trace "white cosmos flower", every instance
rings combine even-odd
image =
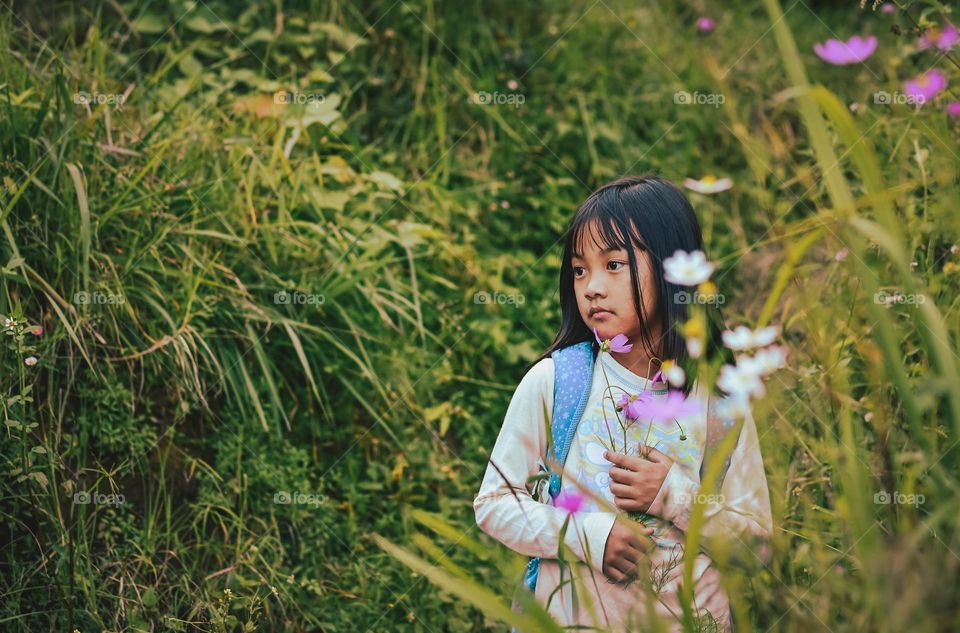
[[[696,286],[708,280],[715,267],[713,263],[708,262],[704,253],[698,250],[688,253],[678,249],[672,256],[664,259],[663,264],[666,281],[683,286]]]
[[[732,330],[727,330],[722,333],[722,339],[725,346],[730,349],[736,351],[741,351],[769,345],[775,340],[779,333],[779,326],[768,326],[754,331],[746,327],[741,325]]]
[[[688,178],[683,181],[683,186],[698,193],[719,193],[728,189],[733,186],[733,181],[728,178],[718,178],[715,176],[705,176],[699,180],[692,178]]]
[[[703,349],[703,342],[698,338],[686,338],[686,344],[688,353],[691,358],[698,358],[701,356]]]
[[[677,387],[681,387],[685,381],[685,374],[683,368],[676,364],[671,362],[664,368],[663,373],[670,385]]]
[[[719,178],[709,175],[700,179],[686,178],[684,184],[687,188],[702,194],[712,194],[721,192],[729,189],[734,185],[730,178]]]
[[[761,376],[767,376],[786,364],[787,348],[783,346],[771,346],[758,350],[752,358],[744,356],[738,357],[738,365],[741,365],[741,357],[744,362]]]
[[[751,367],[724,365],[721,369],[717,382],[719,388],[737,398],[762,397],[765,393],[765,388],[758,374]]]

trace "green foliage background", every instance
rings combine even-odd
[[[735,188],[717,196],[690,195],[701,221],[730,324],[782,323],[792,357],[756,410],[775,514],[774,562],[734,582],[743,630],[952,630],[956,627],[960,540],[957,535],[960,422],[957,370],[957,124],[936,105],[876,104],[873,93],[901,91],[903,80],[936,65],[957,82],[957,54],[914,50],[917,28],[949,19],[948,8],[926,1],[890,16],[850,1],[774,3],[501,2],[406,0],[375,2],[17,2],[0,13],[1,311],[45,330],[11,337],[3,357],[4,415],[0,627],[4,630],[494,631],[525,563],[478,532],[471,505],[512,390],[558,328],[559,240],[577,204],[594,188],[622,174],[656,172],[677,182],[710,174],[732,176]],[[812,43],[859,33],[879,35],[879,51],[863,65],[828,67],[812,54]],[[878,306],[868,290],[924,293],[925,303]],[[676,104],[680,90],[725,96],[720,107]],[[916,507],[872,501],[883,490],[925,495]],[[478,91],[524,96],[522,105],[474,103]],[[693,22],[705,12],[718,21],[715,33],[698,36]],[[122,503],[77,503],[85,492],[120,495]],[[431,570],[445,570],[466,589],[439,588]],[[803,77],[830,90],[814,97],[793,89]],[[417,552],[421,567],[372,535]],[[309,503],[282,503],[284,494],[312,495]],[[276,103],[277,92],[294,93],[294,104]]]

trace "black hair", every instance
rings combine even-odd
[[[589,195],[577,210],[566,233],[559,279],[561,322],[559,330],[552,344],[531,366],[550,355],[555,350],[584,341],[593,341],[594,358],[599,348],[593,332],[581,318],[575,293],[572,260],[574,252],[584,252],[579,247],[594,221],[602,243],[599,248],[614,247],[627,250],[636,312],[639,316],[642,335],[640,341],[649,356],[673,360],[683,367],[688,377],[682,390],[688,396],[692,388],[695,364],[689,357],[681,328],[688,318],[688,302],[677,299],[681,293],[690,298],[689,288],[666,282],[661,262],[679,250],[687,252],[704,250],[700,226],[693,209],[685,194],[669,180],[653,175],[623,177],[604,185]],[[637,258],[632,245],[648,252],[652,263],[653,281],[659,295],[655,315],[645,315]],[[704,353],[719,346],[722,319],[716,303],[707,305],[707,333]],[[651,318],[662,324],[660,341],[653,341],[648,323]]]

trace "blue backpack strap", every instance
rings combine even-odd
[[[592,348],[594,343],[586,341],[557,350],[552,354],[555,370],[554,393],[554,410],[551,422],[552,446],[548,447],[549,454],[556,460],[562,470],[569,452],[574,434],[586,407],[592,385],[594,358]],[[562,472],[555,472],[551,474],[549,488],[552,499],[560,493],[561,476]]]
[[[550,476],[549,489],[551,501],[560,493],[562,468],[569,453],[573,437],[587,404],[593,380],[594,358],[592,341],[584,341],[554,351],[551,355],[554,362],[554,391],[553,410],[551,420],[551,443],[547,449],[547,454],[559,464],[561,472],[552,472]],[[529,591],[535,591],[541,558],[532,558],[528,563],[524,577],[524,584]],[[551,460],[547,459],[549,469]]]

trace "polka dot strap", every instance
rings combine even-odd
[[[551,417],[551,433],[552,443],[548,448],[548,468],[551,461],[556,461],[562,470],[569,452],[573,437],[587,404],[592,386],[594,365],[593,342],[583,341],[554,351],[551,356],[554,362],[555,373],[553,411]],[[524,584],[529,591],[534,592],[539,574],[540,558],[532,558],[529,562],[524,575]],[[561,483],[561,472],[552,472],[550,476],[549,491],[551,500],[559,494]]]

